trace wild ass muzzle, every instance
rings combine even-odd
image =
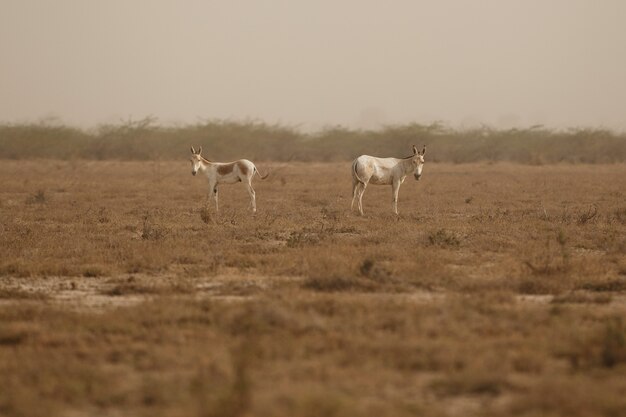
[[[262,179],[268,178],[269,172],[264,176],[259,173],[254,163],[246,159],[242,159],[232,162],[223,163],[219,162],[213,162],[201,156],[202,146],[196,151],[192,145],[191,150],[192,175],[196,175],[197,172],[201,172],[207,177],[209,185],[209,200],[212,195],[215,202],[216,214],[219,210],[218,199],[218,186],[221,184],[229,184],[241,182],[245,185],[250,196],[252,212],[256,213],[256,205],[255,192],[252,186],[252,179],[256,173]]]
[[[360,215],[363,215],[362,198],[365,190],[368,184],[383,185],[392,185],[392,208],[394,213],[398,215],[397,204],[399,188],[404,181],[407,175],[412,173],[417,181],[421,178],[426,149],[425,145],[419,153],[417,149],[413,144],[413,155],[405,158],[382,158],[366,155],[362,155],[355,159],[352,164],[353,194],[351,206],[352,211],[355,202],[358,198],[358,208]]]

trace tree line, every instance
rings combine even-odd
[[[207,120],[193,124],[166,126],[158,124],[156,119],[149,117],[144,119],[124,121],[114,124],[105,124],[89,129],[82,129],[55,122],[0,124],[0,159],[27,159],[32,158],[110,160],[171,160],[187,157],[190,145],[203,146],[203,154],[214,160],[228,160],[240,158],[274,161],[348,161],[361,154],[402,157],[409,155],[413,144],[419,146],[428,145],[428,161],[461,163],[485,161],[509,161],[527,164],[559,163],[613,163],[626,161],[626,134],[605,129],[593,128],[549,129],[540,125],[522,129],[497,129],[486,126],[468,129],[454,129],[440,123],[392,125],[375,130],[363,130],[332,126],[313,133],[304,133],[296,127],[252,121]]]

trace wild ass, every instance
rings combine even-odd
[[[196,151],[192,145],[191,150],[192,175],[195,176],[198,171],[202,172],[207,178],[209,183],[209,197],[213,196],[217,213],[219,209],[218,204],[218,184],[230,184],[240,182],[245,184],[251,199],[251,207],[253,212],[256,212],[255,190],[252,187],[252,178],[257,173],[262,180],[268,177],[269,173],[264,176],[260,174],[255,165],[251,161],[244,159],[226,163],[213,162],[201,156],[202,146]]]
[[[421,178],[426,148],[424,145],[422,152],[418,152],[417,148],[413,144],[413,155],[405,158],[382,158],[366,155],[362,155],[355,159],[352,164],[353,196],[351,207],[352,211],[355,201],[358,197],[358,207],[360,215],[363,215],[362,200],[363,195],[366,188],[369,183],[377,185],[392,185],[392,208],[394,213],[398,215],[397,206],[398,194],[400,185],[404,182],[406,176],[412,173],[417,181]]]

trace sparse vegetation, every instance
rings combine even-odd
[[[213,217],[211,213],[211,210],[206,206],[205,206],[200,209],[200,217],[203,222],[207,224],[208,224],[213,221]]]
[[[2,161],[0,171],[0,416],[120,415],[263,416],[443,416],[622,415],[626,410],[626,325],[626,285],[624,201],[626,165],[543,165],[427,163],[420,183],[408,179],[400,193],[399,216],[391,215],[389,188],[368,188],[366,217],[349,213],[350,176],[345,163],[262,163],[261,168],[281,173],[256,184],[258,215],[247,212],[248,195],[238,184],[221,189],[219,216],[206,201],[206,183],[191,176],[187,165],[179,162],[154,162],[90,161],[74,160]],[[107,131],[108,142],[100,143],[102,159],[110,159],[109,147],[125,138],[151,143],[151,124]],[[43,189],[45,204],[33,204],[29,199]],[[75,138],[82,133],[60,129],[59,134]],[[132,156],[139,158],[145,150],[133,147]]]
[[[46,293],[39,291],[29,291],[16,287],[0,287],[0,300],[44,300],[48,298],[48,296]]]
[[[596,206],[594,206],[579,214],[578,218],[577,219],[577,224],[582,225],[586,224],[596,217],[598,213],[598,210]]]
[[[552,303],[579,303],[583,304],[587,303],[596,304],[603,304],[610,303],[612,299],[611,295],[607,294],[598,294],[582,292],[572,292],[556,296],[552,299]]]
[[[612,320],[609,320],[605,325],[604,331],[602,335],[602,351],[601,355],[602,359],[602,364],[606,367],[612,368],[622,363],[626,363],[626,326],[623,321],[623,317],[617,317]]]
[[[163,227],[155,223],[153,219],[149,214],[145,214],[143,217],[142,229],[141,234],[141,238],[145,240],[159,240],[164,238],[167,232]]]
[[[460,245],[460,241],[459,237],[455,234],[451,232],[444,229],[438,229],[437,231],[431,232],[428,236],[428,240],[431,245],[446,247],[456,247]]]
[[[581,285],[581,288],[586,290],[598,292],[626,292],[626,278],[616,278],[609,280],[597,281],[585,283]]]
[[[28,197],[26,201],[27,204],[44,204],[46,201],[46,196],[44,191],[42,190],[37,190],[34,194]]]

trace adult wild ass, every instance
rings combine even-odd
[[[407,175],[412,173],[417,181],[421,178],[426,147],[420,152],[413,145],[413,155],[405,158],[382,158],[366,155],[362,155],[355,159],[352,164],[353,196],[351,207],[352,211],[355,201],[358,197],[358,207],[360,215],[363,215],[362,200],[363,195],[366,188],[369,183],[377,185],[392,185],[392,208],[394,213],[398,215],[397,206],[398,194],[400,185],[403,183]]]
[[[268,177],[269,173],[264,176],[260,174],[255,165],[251,161],[244,159],[226,163],[213,162],[201,156],[202,146],[196,151],[192,145],[191,150],[192,175],[196,175],[197,172],[201,172],[207,177],[209,184],[209,197],[213,196],[217,213],[219,209],[218,204],[218,184],[230,184],[240,182],[244,183],[250,196],[252,212],[256,212],[256,207],[255,192],[252,186],[252,178],[257,173],[262,180]]]

